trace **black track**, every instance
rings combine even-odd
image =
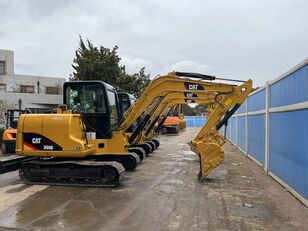
[[[139,154],[138,156],[137,154],[132,152],[133,153],[114,155],[115,154],[110,155],[112,154],[106,155],[108,154],[91,156],[91,159],[99,161],[114,161],[119,163],[123,165],[126,171],[134,171],[137,166],[140,162]]]
[[[156,139],[151,140],[156,144],[156,148],[158,148],[160,144],[160,142]]]
[[[151,147],[152,149],[152,153],[156,148],[156,144],[152,141],[146,141],[145,143],[149,144]]]
[[[147,156],[152,152],[152,148],[149,144],[143,143],[145,144],[137,144],[130,146],[133,147],[137,147],[142,148],[145,152],[146,156]]]
[[[129,150],[129,152],[133,152],[137,154],[139,156],[141,163],[146,156],[146,153],[144,149],[140,147],[130,147]]]
[[[108,161],[109,162],[88,160],[75,160],[59,161],[59,159],[53,158],[49,159],[42,159],[30,161],[22,164],[19,170],[19,175],[22,182],[28,184],[60,185],[86,186],[105,187],[114,187],[118,185],[125,172],[124,167],[120,163]]]

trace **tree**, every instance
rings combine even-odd
[[[6,101],[0,100],[0,128],[4,128],[6,125],[6,118],[5,114],[7,110],[7,109],[11,109],[15,108],[16,105],[12,104],[8,104]]]
[[[112,85],[119,91],[124,91],[132,94],[138,97],[146,86],[150,83],[150,77],[147,73],[146,75],[144,66],[138,73],[130,74],[126,73],[125,66],[120,64],[121,59],[118,54],[118,47],[114,46],[112,49],[106,48],[102,46],[96,47],[88,40],[84,42],[81,36],[80,37],[79,46],[75,53],[76,57],[74,58],[72,66],[74,70],[73,75],[70,79],[71,81],[84,80],[101,80]]]
[[[145,68],[143,66],[139,72],[132,75],[126,74],[122,76],[118,79],[118,90],[121,91],[129,93],[134,95],[137,97],[139,97],[144,89],[147,87],[150,82],[150,76],[148,73],[146,76],[145,72]]]

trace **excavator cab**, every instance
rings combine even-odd
[[[124,92],[119,92],[118,95],[119,100],[122,114],[121,117],[123,117],[126,111],[134,104],[137,99],[132,95],[128,93]],[[140,118],[139,118],[126,130],[127,133],[131,133],[137,128],[139,121],[140,123]]]
[[[128,110],[131,105],[133,105],[136,100],[136,98],[132,95],[128,93],[124,92],[119,92],[118,95],[119,100],[121,109],[121,112],[122,116],[124,115],[127,110]]]
[[[95,133],[96,139],[107,139],[112,137],[112,132],[117,126],[122,113],[116,91],[112,86],[108,84],[101,81],[79,81],[77,82],[68,82],[64,83],[63,103],[67,106],[67,110],[81,115],[81,118],[86,127],[86,131]]]

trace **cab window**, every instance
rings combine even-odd
[[[104,93],[103,89],[99,86],[95,85],[86,85],[82,84],[84,85],[76,85],[68,86],[67,90],[66,91],[66,103],[69,110],[74,110],[74,109],[80,112],[87,113],[106,113],[106,105],[104,97]]]
[[[118,116],[119,118],[117,107],[117,98],[115,92],[108,90],[107,91],[108,98],[109,100],[109,104],[110,118],[111,124],[116,124],[118,121]]]

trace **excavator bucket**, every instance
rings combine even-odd
[[[208,142],[200,142],[197,146],[200,164],[200,171],[198,175],[198,181],[200,182],[215,168],[224,160],[224,152],[222,147],[225,142],[223,138],[219,135],[217,135],[219,134],[215,135],[215,139],[212,139]]]

